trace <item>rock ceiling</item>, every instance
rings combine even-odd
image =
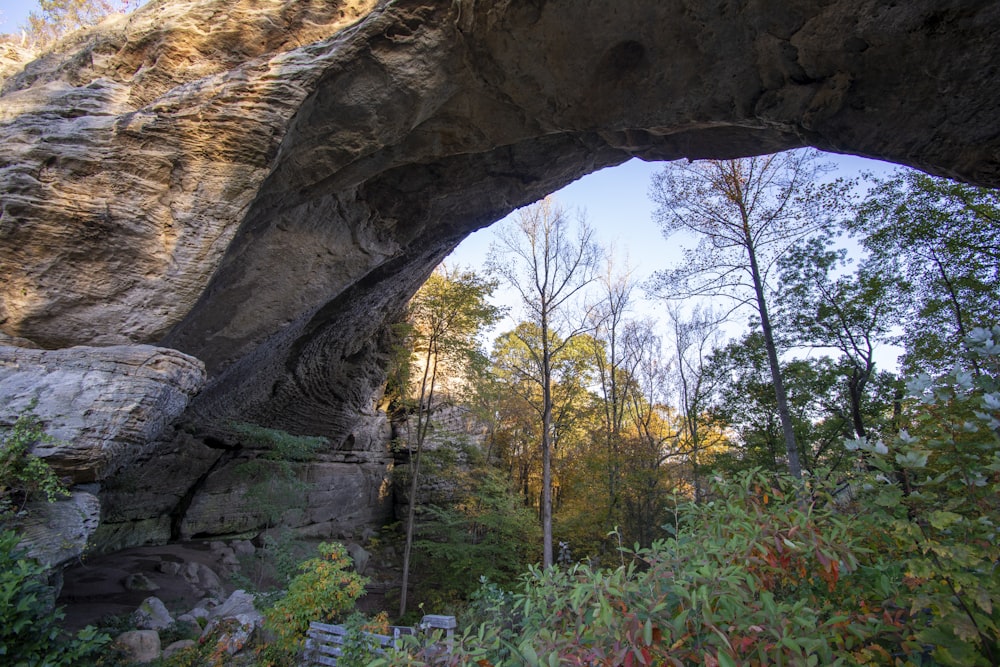
[[[241,419],[345,442],[382,382],[385,327],[438,262],[467,234],[589,172],[636,157],[648,160],[740,156],[806,146],[888,160],[980,184],[1000,186],[1000,4],[942,0],[740,0],[492,0],[154,0],[139,11],[72,38],[19,72],[4,63],[0,120],[0,330],[20,344],[44,347],[153,343],[178,349],[205,361],[210,383],[188,411],[192,422]]]

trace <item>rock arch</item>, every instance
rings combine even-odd
[[[4,79],[0,107],[0,266],[0,331],[50,349],[80,344],[156,343],[192,354],[207,365],[210,383],[187,412],[198,428],[234,417],[345,443],[353,438],[382,380],[383,331],[428,273],[465,235],[589,172],[636,157],[649,160],[750,155],[806,145],[887,160],[981,184],[1000,186],[1000,40],[1000,5],[952,0],[797,0],[793,2],[673,0],[451,0],[301,0],[154,0],[130,18],[107,22]]]

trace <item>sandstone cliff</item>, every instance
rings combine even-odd
[[[43,348],[156,343],[202,360],[209,382],[182,417],[186,426],[164,451],[197,450],[200,464],[168,481],[184,507],[198,507],[189,496],[192,486],[221,487],[219,456],[235,447],[208,436],[233,418],[330,439],[333,449],[376,452],[381,446],[373,398],[381,384],[385,326],[441,258],[466,234],[588,172],[627,160],[736,156],[807,145],[887,159],[984,184],[1000,185],[1000,102],[994,94],[1000,79],[1000,6],[937,0],[886,3],[869,0],[707,3],[698,0],[530,1],[423,0],[154,0],[134,14],[73,37],[2,82],[0,120],[0,332]],[[129,506],[123,499],[106,510],[127,523]]]

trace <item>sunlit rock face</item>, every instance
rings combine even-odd
[[[204,361],[210,380],[183,417],[189,434],[235,419],[331,439],[334,448],[349,448],[379,420],[372,402],[382,382],[387,325],[434,267],[465,235],[587,173],[626,160],[741,156],[807,145],[890,160],[982,184],[1000,185],[999,5],[936,0],[882,3],[865,0],[705,3],[700,0],[526,1],[426,0],[154,0],[130,17],[111,20],[20,70],[4,60],[0,120],[0,329],[10,339],[47,348],[156,342]]]

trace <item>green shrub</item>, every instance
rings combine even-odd
[[[716,483],[713,502],[701,506],[689,504],[679,508],[674,539],[658,541],[652,547],[631,553],[630,563],[614,569],[594,569],[582,564],[566,568],[531,569],[512,599],[484,587],[481,596],[493,599],[490,622],[459,635],[449,658],[411,644],[384,664],[579,665],[810,664],[842,664],[883,626],[871,614],[845,613],[829,600],[830,591],[845,587],[857,560],[853,552],[854,536],[819,488],[807,501],[794,481],[753,472]]]
[[[318,546],[319,557],[310,559],[299,565],[300,573],[291,582],[285,595],[270,608],[265,611],[265,629],[275,638],[266,649],[265,659],[277,664],[288,664],[301,649],[311,621],[331,622],[353,609],[356,601],[363,593],[367,580],[351,570],[351,561],[345,547],[338,543],[323,543]]]
[[[872,565],[900,573],[895,604],[905,612],[900,640],[904,651],[915,652],[930,651],[935,661],[947,665],[1000,665],[1000,501],[1000,326],[989,331],[978,329],[968,345],[980,371],[976,374],[957,370],[935,381],[925,375],[910,381],[907,427],[891,443],[852,441],[849,448],[862,452],[872,472],[859,484],[866,533],[878,540]]]
[[[33,559],[28,558],[18,547],[19,537],[14,531],[0,531],[0,663],[13,667],[35,667],[39,665],[58,667],[88,664],[110,639],[107,635],[99,634],[91,627],[87,627],[72,638],[64,636],[60,626],[64,613],[52,605],[52,590],[45,584],[46,568]]]
[[[19,515],[28,501],[40,496],[51,503],[67,492],[66,488],[48,464],[30,452],[31,448],[39,442],[53,442],[52,438],[46,434],[39,419],[32,411],[33,405],[19,415],[14,424],[0,431],[0,526]]]

